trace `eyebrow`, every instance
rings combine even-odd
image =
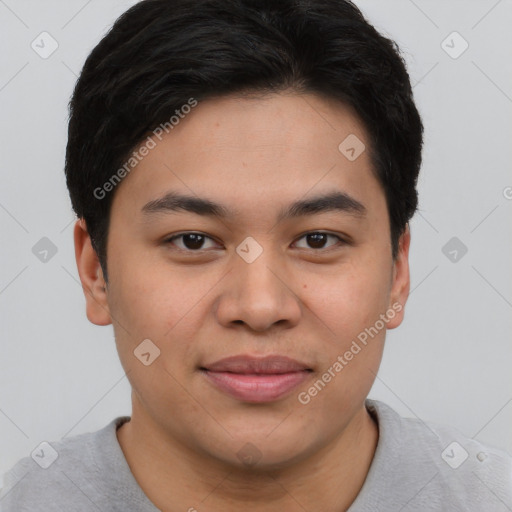
[[[278,217],[278,222],[286,219],[322,213],[330,211],[336,211],[359,217],[365,217],[366,209],[362,203],[344,192],[337,191],[294,202],[279,212]],[[237,212],[211,200],[172,192],[169,192],[160,198],[148,202],[142,208],[143,214],[148,215],[163,213],[171,213],[181,211],[192,213],[203,216],[209,216],[223,218],[235,217]]]
[[[366,213],[366,207],[360,202],[346,193],[340,192],[333,192],[328,194],[313,197],[309,199],[301,200],[291,204],[288,208],[283,209],[278,216],[278,222],[290,218],[310,215],[332,211],[336,211],[359,217],[364,217]]]
[[[160,198],[150,201],[143,206],[142,211],[145,214],[170,213],[178,211],[183,211],[193,213],[204,216],[214,216],[223,218],[231,216],[234,212],[223,206],[210,200],[202,198],[180,194],[173,192],[169,192]]]

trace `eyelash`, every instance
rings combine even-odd
[[[301,236],[295,240],[298,241],[310,235],[318,234],[336,238],[339,244],[334,244],[326,247],[317,249],[311,248],[305,248],[311,250],[315,252],[319,252],[327,250],[338,245],[345,245],[348,243],[344,239],[337,235],[328,232],[320,231],[311,231],[301,235]],[[199,232],[184,232],[173,236],[163,241],[166,244],[173,244],[174,240],[179,239],[187,235],[199,235],[205,238],[205,239],[214,240],[213,238]],[[185,252],[194,253],[199,253],[209,250],[201,248],[196,250],[185,248],[178,247],[178,250]],[[298,248],[301,249],[306,249],[304,248]]]

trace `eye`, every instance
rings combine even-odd
[[[175,235],[165,240],[165,243],[173,245],[184,251],[198,251],[208,249],[215,245],[216,242],[211,238],[203,234],[199,233],[188,232]]]
[[[311,232],[304,235],[295,242],[295,246],[299,248],[314,249],[323,249],[328,248],[334,245],[338,242],[345,243],[339,236],[327,233],[321,232]],[[299,243],[301,240],[305,240],[306,246],[300,246]],[[329,241],[334,242],[329,244],[328,243]]]

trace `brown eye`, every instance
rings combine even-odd
[[[198,233],[181,233],[183,234],[176,235],[170,238],[165,242],[169,244],[175,245],[180,249],[186,251],[197,251],[206,249],[211,248],[213,240],[209,237],[205,235]],[[208,242],[210,242],[210,246],[208,246]]]
[[[310,234],[306,235],[306,238],[307,242],[311,247],[316,248],[323,248],[327,242],[327,235],[323,233],[313,233],[315,234]]]
[[[305,235],[299,239],[299,240],[295,245],[300,248],[315,249],[324,249],[330,247],[334,245],[338,242],[342,241],[340,237],[328,233],[318,232],[313,232]],[[304,239],[306,246],[300,246],[298,242]],[[329,240],[333,242],[328,245]]]
[[[183,242],[186,248],[191,249],[201,249],[204,243],[205,237],[202,235],[191,233],[192,234],[183,235]]]

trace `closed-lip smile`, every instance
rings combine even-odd
[[[271,402],[283,397],[309,377],[313,370],[306,364],[290,358],[286,356],[274,355],[263,357],[257,357],[246,355],[238,355],[221,359],[209,364],[204,365],[200,369],[210,383],[219,390],[241,401],[256,403]]]

